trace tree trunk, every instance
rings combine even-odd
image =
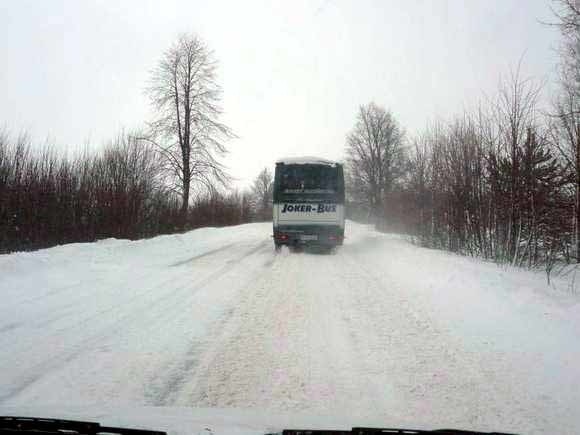
[[[182,202],[180,210],[180,221],[181,229],[185,231],[187,224],[187,218],[189,201],[190,191],[190,179],[184,177],[183,183],[182,198]]]

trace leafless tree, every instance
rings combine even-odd
[[[35,146],[26,134],[13,138],[6,132],[0,131],[0,252],[47,247],[56,244],[94,240],[107,237],[138,238],[176,231],[179,206],[174,194],[167,192],[163,184],[159,182],[160,173],[156,151],[151,145],[145,146],[134,139],[135,134],[123,133],[97,152],[84,152],[72,158],[67,158],[48,145]]]
[[[492,259],[499,263],[505,263],[532,268],[544,266],[549,276],[554,265],[568,263],[571,235],[570,214],[573,207],[565,186],[567,182],[561,161],[555,155],[549,139],[549,130],[544,118],[536,114],[539,86],[535,81],[522,80],[517,72],[500,85],[498,95],[472,114],[467,112],[448,123],[437,122],[416,139],[409,166],[410,174],[392,197],[403,203],[391,208],[404,210],[405,222],[411,226],[411,232],[424,245]]]
[[[530,131],[534,129],[537,124],[536,113],[537,101],[542,87],[532,80],[521,78],[520,65],[511,75],[510,80],[500,82],[499,94],[495,107],[496,121],[499,131],[498,147],[502,150],[497,155],[506,155],[505,166],[507,173],[507,191],[506,205],[509,205],[508,224],[504,244],[506,254],[514,264],[518,260],[520,243],[522,235],[521,230],[521,213],[522,203],[526,199],[522,197],[523,191],[519,185],[522,175],[521,160],[523,147],[529,135]]]
[[[560,57],[559,72],[559,91],[554,104],[554,117],[553,141],[566,168],[569,186],[573,197],[574,206],[573,221],[574,255],[577,261],[580,262],[580,3],[575,0],[556,0],[557,8],[553,9],[557,22],[553,24],[560,28],[562,37],[559,52]]]
[[[221,90],[217,82],[216,71],[216,63],[213,53],[197,35],[181,35],[178,39],[164,54],[159,64],[152,74],[151,84],[146,91],[155,110],[155,120],[151,123],[152,133],[149,139],[156,144],[164,160],[168,180],[181,197],[181,214],[183,226],[185,225],[192,188],[201,187],[210,188],[216,183],[224,185],[229,179],[219,158],[226,153],[225,140],[233,136],[229,128],[219,121],[222,112],[220,107],[221,97]]]
[[[567,179],[574,205],[573,219],[574,257],[580,262],[580,114],[574,114],[580,107],[580,100],[574,96],[570,89],[563,88],[562,92],[554,106],[556,116],[552,131],[552,138],[565,167]]]
[[[273,183],[273,177],[271,172],[266,168],[264,168],[255,179],[252,188],[255,203],[257,218],[260,220],[268,220],[272,218],[272,205]]]
[[[349,178],[356,181],[352,184],[357,190],[356,195],[367,204],[377,223],[381,222],[384,215],[385,197],[404,172],[404,134],[399,124],[391,112],[373,103],[360,106],[354,129],[347,135],[347,159]]]
[[[577,0],[553,0],[555,7],[551,8],[556,19],[556,23],[546,23],[559,27],[564,34],[577,33],[580,29],[580,2]]]
[[[107,145],[95,152],[86,151],[70,158],[60,154],[53,147],[35,145],[26,133],[15,137],[0,128],[0,253],[16,250],[36,249],[65,243],[93,241],[101,238],[114,237],[135,239],[180,231],[180,197],[168,190],[164,182],[156,147],[135,139],[139,134],[122,132]],[[214,189],[210,194],[201,195],[190,205],[188,226],[195,227],[206,225],[231,225],[250,221],[249,196],[234,192],[220,193]]]

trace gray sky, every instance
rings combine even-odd
[[[417,132],[430,120],[455,114],[496,89],[500,75],[508,73],[524,54],[523,74],[553,81],[558,32],[537,22],[550,19],[549,0],[350,1],[328,0],[306,1],[95,1],[50,1],[0,0],[0,123],[16,133],[26,128],[37,141],[47,139],[62,149],[74,150],[87,144],[97,148],[123,128],[139,127],[150,116],[148,102],[143,93],[150,73],[164,51],[181,32],[195,32],[204,38],[220,62],[220,80],[224,93],[224,120],[240,138],[229,143],[230,153],[225,162],[240,186],[248,185],[261,168],[272,165],[277,157],[306,154],[336,159],[343,157],[345,135],[353,124],[358,105],[372,101],[391,109],[409,134]]]

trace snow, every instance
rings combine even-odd
[[[304,157],[291,157],[279,159],[276,163],[279,164],[293,165],[291,164],[297,165],[314,164],[321,165],[336,166],[338,162],[331,161],[326,159],[315,157],[306,156]]]
[[[133,424],[180,433],[220,433],[256,434],[288,427],[348,428],[355,426],[430,428],[446,427],[528,433],[580,433],[580,417],[576,411],[580,398],[580,297],[567,291],[567,282],[556,278],[549,287],[543,274],[499,267],[476,260],[413,246],[400,236],[376,233],[369,227],[348,222],[345,244],[332,255],[273,251],[270,223],[206,229],[134,242],[110,239],[96,243],[66,245],[35,252],[0,255],[0,414],[89,419],[108,424]]]

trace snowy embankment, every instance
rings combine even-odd
[[[160,429],[187,426],[191,434],[208,427],[216,433],[254,433],[286,426],[331,425],[335,427],[370,425],[432,428],[443,427],[535,433],[580,433],[580,308],[579,297],[565,292],[566,282],[555,280],[556,289],[548,286],[543,275],[521,270],[509,270],[479,261],[415,247],[397,236],[379,234],[364,226],[348,223],[346,244],[333,255],[282,252],[275,255],[270,237],[271,224],[255,224],[223,229],[207,229],[135,242],[108,240],[92,244],[75,244],[34,252],[0,256],[0,414],[29,414],[41,409],[43,416],[108,418],[107,422],[126,423],[139,414],[148,427],[157,415]],[[140,412],[127,410],[163,406]]]

